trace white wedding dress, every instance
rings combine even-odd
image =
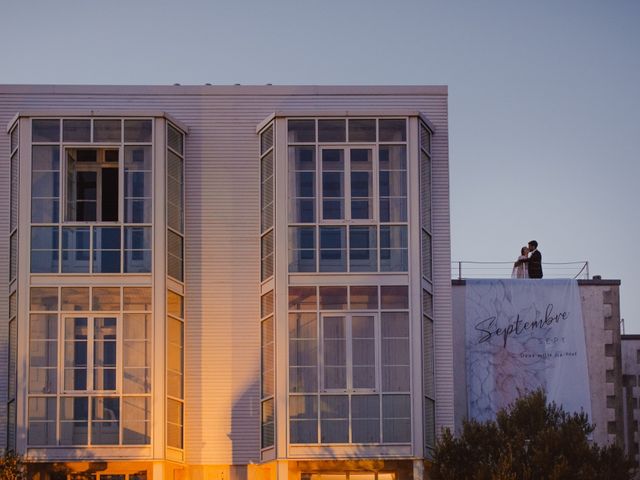
[[[528,263],[522,263],[513,267],[511,278],[517,278],[519,279],[524,278],[528,278]],[[522,255],[517,258],[518,261],[523,260],[529,258],[525,255]]]

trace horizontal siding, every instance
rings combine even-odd
[[[434,138],[434,252],[436,343],[436,367],[446,369],[436,377],[441,398],[452,405],[438,407],[439,425],[448,424],[453,417],[450,367],[450,312],[449,267],[449,227],[447,113],[446,97],[441,94],[373,95],[174,95],[96,95],[88,91],[81,95],[63,94],[0,94],[0,122],[4,125],[20,110],[100,109],[124,112],[137,109],[165,111],[188,127],[185,169],[186,197],[186,442],[187,462],[197,464],[242,464],[259,461],[259,194],[257,124],[274,111],[308,111],[409,109],[424,112],[438,130]],[[0,218],[5,232],[8,228],[8,158],[5,154],[0,179],[3,188]],[[8,278],[7,255],[0,257],[0,279]],[[8,150],[6,134],[0,144],[1,152]],[[6,355],[6,321],[1,330]],[[8,252],[7,239],[4,235],[0,248]],[[6,298],[0,297],[0,307],[6,311]],[[6,374],[0,386],[6,391]]]

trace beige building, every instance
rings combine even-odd
[[[170,479],[332,479],[386,480],[422,477],[438,430],[454,424],[450,259],[447,87],[346,87],[210,86],[194,87],[0,86],[0,122],[7,127],[1,138],[0,221],[2,225],[0,271],[5,287],[0,303],[8,318],[0,324],[0,354],[10,362],[0,364],[0,444],[25,455],[36,478],[115,480]]]

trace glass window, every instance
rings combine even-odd
[[[316,396],[306,396],[290,396],[289,401],[290,429],[290,442],[293,444],[318,443],[318,401]]]
[[[63,119],[63,142],[91,142],[91,124],[89,119]]]
[[[33,314],[30,316],[29,335],[29,393],[55,394],[57,389],[57,315],[53,314]]]
[[[168,289],[167,294],[167,300],[168,312],[169,314],[182,319],[184,318],[184,301],[182,296]]]
[[[134,120],[124,120],[124,141],[127,143],[150,143],[152,140],[152,121],[148,119],[138,119]]]
[[[430,281],[432,277],[432,236],[422,229],[421,248],[422,272],[424,277]]]
[[[342,272],[346,271],[346,248],[345,227],[320,227],[320,266],[319,268],[321,272]]]
[[[424,394],[431,398],[435,398],[435,389],[434,372],[435,368],[434,359],[434,343],[433,320],[423,315],[423,376]]]
[[[408,286],[381,286],[381,309],[408,309]]]
[[[317,321],[317,313],[289,313],[289,392],[305,392],[309,393],[318,391],[318,370],[317,366],[318,344]]]
[[[380,399],[378,395],[355,395],[351,397],[352,439],[352,443],[380,443]]]
[[[93,125],[93,142],[114,143],[120,143],[121,139],[121,120],[117,119],[95,119]]]
[[[89,273],[90,246],[90,227],[62,227],[62,273]]]
[[[117,347],[116,343],[117,339],[116,334],[116,318],[110,317],[98,318],[94,318],[94,333],[93,350],[94,354],[93,363],[93,390],[116,390],[116,355]]]
[[[183,237],[168,229],[167,234],[167,244],[168,242],[167,255],[168,262],[167,271],[168,275],[179,281],[183,282]]]
[[[378,286],[350,286],[350,308],[356,310],[378,310]]]
[[[123,287],[123,310],[128,311],[126,310],[151,311],[151,287]]]
[[[376,119],[349,119],[348,128],[349,126],[349,142],[376,142]]]
[[[318,142],[346,142],[346,123],[344,119],[320,119],[318,122]]]
[[[261,398],[265,398],[273,395],[275,378],[274,369],[274,354],[275,350],[273,316],[270,316],[261,322]]]
[[[421,151],[420,170],[420,186],[421,208],[421,222],[424,229],[431,230],[431,160],[428,155]]]
[[[316,194],[315,175],[316,168],[315,157],[315,147],[289,147],[289,198],[290,202],[289,211],[289,220],[293,223],[311,223],[315,221],[315,198]]]
[[[55,445],[56,441],[56,397],[30,397],[28,400],[28,444],[33,446],[38,445]]]
[[[379,142],[393,142],[406,141],[406,119],[379,119]]]
[[[56,143],[60,142],[60,121],[57,119],[32,119],[32,142],[52,142]]]
[[[351,219],[373,219],[373,153],[371,149],[350,149],[351,189]]]
[[[88,406],[88,397],[61,397],[60,402],[60,445],[86,445],[88,441],[88,419],[89,415]]]
[[[152,207],[152,159],[151,146],[126,146],[124,152],[124,196],[125,222],[130,223],[151,223]]]
[[[184,391],[183,386],[184,362],[183,354],[184,344],[184,327],[182,322],[172,317],[167,317],[167,333],[168,337],[167,348],[167,394],[176,398],[183,398]]]
[[[322,152],[322,193],[323,199],[322,204],[323,220],[344,219],[344,203],[345,199],[344,184],[344,150],[340,149],[324,149]]]
[[[289,310],[317,310],[317,302],[316,287],[296,286],[291,286],[289,289]]]
[[[315,243],[315,227],[289,227],[289,272],[316,272]]]
[[[407,221],[407,175],[406,146],[381,146],[379,150],[379,185],[380,207],[380,222],[403,222]]]
[[[273,151],[271,151],[261,159],[260,167],[261,183],[261,231],[264,232],[273,226],[274,204],[274,187],[273,164]]]
[[[32,287],[30,290],[30,311],[54,311],[58,310],[58,287]]]
[[[275,435],[274,421],[275,415],[274,399],[272,398],[261,402],[261,448],[267,448],[274,445]]]
[[[94,287],[92,290],[92,310],[97,311],[120,311],[120,287]]]
[[[18,183],[19,163],[18,151],[17,151],[11,156],[10,163],[10,231],[13,231],[17,226],[18,207],[19,187]],[[32,210],[32,216],[33,214],[33,208]]]
[[[345,323],[346,319],[344,316],[325,316],[323,319],[323,381],[324,390],[332,390],[336,389],[343,390],[347,388],[346,335]]]
[[[125,227],[125,256],[124,273],[151,273],[151,227]]]
[[[120,409],[120,398],[116,397],[93,397],[92,402],[91,442],[93,445],[114,445],[119,443]]]
[[[351,320],[352,356],[352,387],[355,389],[376,389],[375,361],[375,321],[373,316],[369,315],[352,315]]]
[[[321,407],[320,411],[321,423],[321,443],[349,443],[349,397],[345,395],[325,395],[320,397]]]
[[[422,123],[420,123],[420,141],[421,147],[425,152],[430,153],[431,151],[431,133],[429,129]]]
[[[274,313],[274,291],[270,291],[265,294],[261,296],[261,318],[263,318]]]
[[[382,366],[382,392],[408,392],[410,389],[410,350],[408,313],[404,312],[394,312],[392,313],[383,313],[381,317],[381,328],[382,336],[381,340]]]
[[[145,445],[150,444],[150,433],[151,429],[150,422],[150,410],[151,399],[148,397],[123,397],[122,402],[122,443],[128,445]]]
[[[182,402],[168,398],[167,403],[167,445],[171,447],[182,449],[183,447],[183,406]]]
[[[32,227],[31,232],[31,273],[57,273],[59,264],[59,248],[58,227]]]
[[[121,273],[121,231],[120,227],[94,227],[93,248],[93,273]]]
[[[262,236],[261,241],[261,280],[263,281],[267,279],[273,275],[274,271],[274,247],[273,230],[269,231],[269,232]]]
[[[17,253],[18,235],[16,230],[10,236],[9,269],[9,278],[11,282],[16,278],[17,272]]]
[[[411,408],[409,395],[383,395],[382,400],[383,432],[383,443],[409,443],[411,440]]]
[[[167,218],[168,226],[178,232],[183,234],[184,224],[183,191],[184,186],[183,177],[183,161],[179,156],[168,150],[167,167]]]
[[[407,226],[380,226],[380,271],[408,271],[408,249]]]
[[[88,323],[86,317],[79,317],[75,318],[65,318],[64,360],[64,389],[83,391],[88,389],[87,379],[88,357]]]
[[[333,286],[319,286],[320,302],[320,310],[343,310],[347,308],[347,287]]]
[[[373,272],[377,271],[377,230],[375,226],[349,226],[349,268],[351,272]]]
[[[184,137],[181,131],[180,131],[170,124],[168,124],[167,131],[167,143],[170,148],[180,155],[183,155]]]
[[[90,310],[90,300],[89,287],[61,287],[61,310],[66,311],[86,311]]]
[[[315,131],[315,120],[288,120],[288,143],[302,143],[315,142],[316,138]]]
[[[40,145],[32,147],[32,187],[31,194],[32,198],[31,209],[31,217],[32,223],[55,223],[59,221],[60,177],[59,146]]]
[[[123,392],[126,394],[137,394],[150,393],[151,389],[151,356],[152,352],[150,340],[151,340],[151,322],[149,314],[125,314],[123,318]]]

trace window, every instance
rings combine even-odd
[[[183,417],[184,413],[184,298],[179,294],[167,289],[167,413],[167,445],[174,448],[183,449],[184,423]]]
[[[167,275],[180,282],[184,282],[184,134],[171,124],[167,124],[167,131],[167,247]],[[148,175],[151,182],[150,171],[144,175]]]
[[[431,131],[422,123],[420,123],[420,182],[421,232],[421,264],[422,274],[425,279],[431,281],[432,277],[432,253],[431,196],[432,192],[431,177],[432,173],[431,156]]]
[[[274,305],[274,292],[271,291],[261,296],[261,407],[261,448],[273,447],[275,441],[274,406],[275,380],[275,358]]]
[[[151,289],[147,287],[69,287],[32,287],[30,296],[28,382],[29,445],[145,445],[150,443],[151,393]],[[58,350],[62,359],[58,365]]]
[[[291,443],[408,443],[411,439],[409,399],[410,385],[409,299],[407,286],[298,286],[289,288],[289,430]]]
[[[274,146],[273,142],[274,134],[274,126],[271,124],[260,133],[260,178],[261,182],[260,199],[260,206],[261,210],[260,221],[261,243],[261,280],[264,281],[274,275],[274,195],[275,191],[274,182],[274,167],[273,163],[274,155]]]

